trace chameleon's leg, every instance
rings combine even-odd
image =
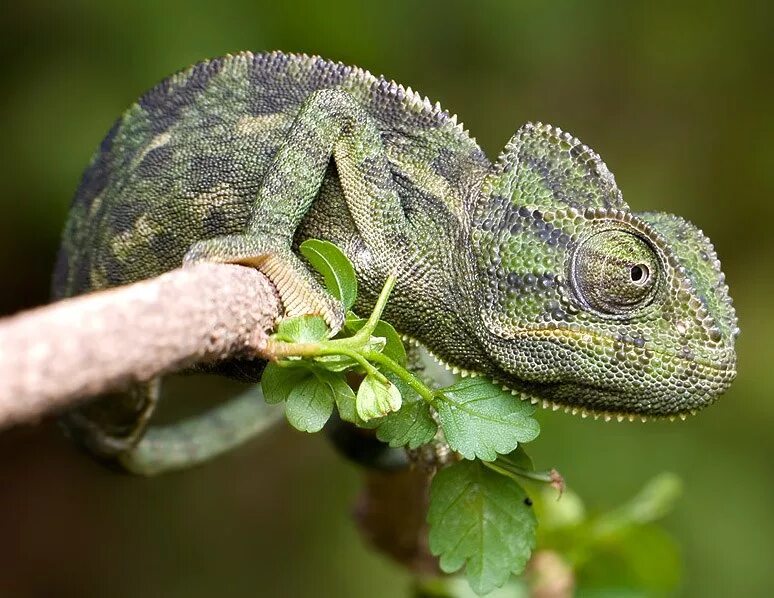
[[[215,261],[252,265],[264,272],[276,286],[288,315],[319,313],[336,331],[342,325],[344,313],[341,304],[326,293],[291,249],[293,235],[318,193],[331,159],[335,161],[350,210],[360,233],[368,246],[385,248],[390,246],[384,239],[404,236],[406,223],[379,130],[372,118],[348,93],[340,90],[321,90],[310,95],[302,106],[284,141],[268,169],[256,197],[251,220],[245,233],[206,240],[194,244],[184,258],[185,263]]]
[[[202,463],[247,441],[283,418],[284,409],[265,404],[259,384],[201,415],[189,418],[170,426],[150,426],[143,437],[137,445],[119,456],[119,460],[126,469],[137,474],[152,475],[188,467]]]
[[[135,446],[143,434],[158,402],[160,385],[160,379],[155,379],[150,382],[134,385],[129,390],[99,397],[95,400],[65,414],[61,420],[71,436],[80,444],[99,457],[110,460]]]

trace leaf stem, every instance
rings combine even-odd
[[[365,325],[354,335],[346,340],[353,344],[358,344],[363,345],[368,341],[379,321],[388,299],[396,283],[396,276],[392,274],[387,277],[373,310],[370,315]]]
[[[265,353],[273,358],[278,359],[288,357],[313,357],[319,355],[324,343],[297,343],[281,341],[277,341],[270,338],[266,344]]]
[[[495,464],[494,462],[481,460],[482,464],[490,469],[495,472],[510,478],[516,481],[518,481],[519,474],[518,474]]]
[[[428,403],[432,403],[435,398],[435,392],[425,385],[406,369],[386,355],[375,351],[368,351],[362,354],[367,359],[372,362],[380,364],[388,369],[408,385]]]
[[[564,489],[564,482],[561,475],[554,469],[546,471],[532,471],[510,464],[506,466],[493,462],[481,461],[484,465],[497,472],[513,479],[520,477],[543,483],[547,483],[558,490],[560,495]]]
[[[382,384],[389,385],[391,382],[368,361],[371,352],[365,355],[356,350],[340,346],[329,346],[333,343],[325,343],[318,346],[318,351],[314,354],[315,356],[330,355],[344,355],[356,361],[365,370],[368,375],[372,375],[378,379]]]

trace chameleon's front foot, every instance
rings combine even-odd
[[[343,324],[345,312],[342,303],[327,293],[286,243],[274,237],[259,235],[245,234],[225,236],[197,242],[192,246],[184,257],[184,265],[205,262],[231,263],[255,267],[268,277],[277,289],[284,307],[286,316],[319,315],[325,320],[335,334]]]

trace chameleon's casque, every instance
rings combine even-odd
[[[455,118],[409,89],[354,67],[300,55],[246,53],[208,61],[169,78],[146,94],[115,123],[87,168],[70,210],[54,279],[54,297],[64,297],[148,278],[186,263],[208,260],[248,264],[262,269],[277,286],[287,314],[321,313],[334,328],[341,324],[342,309],[319,285],[292,249],[306,237],[327,239],[342,247],[354,264],[362,291],[357,310],[368,311],[389,272],[399,280],[385,315],[402,333],[421,342],[448,365],[495,379],[529,399],[600,415],[677,416],[707,405],[727,389],[735,374],[736,318],[720,266],[709,240],[692,224],[666,213],[631,213],[605,164],[593,151],[559,129],[538,123],[522,126],[493,164]],[[127,450],[137,441],[156,400],[150,384],[108,404],[102,401],[73,413],[68,420],[91,448],[106,455]],[[222,370],[258,378],[262,364],[246,362]]]

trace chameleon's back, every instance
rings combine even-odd
[[[85,172],[74,199],[62,241],[53,281],[53,297],[59,298],[137,281],[180,266],[184,255],[194,241],[243,231],[249,218],[251,205],[264,173],[304,100],[316,89],[339,87],[348,91],[379,121],[389,154],[400,162],[402,130],[411,132],[411,153],[424,150],[441,151],[436,137],[451,135],[464,151],[457,153],[460,161],[486,162],[477,145],[444,111],[418,102],[403,88],[360,69],[301,55],[243,53],[202,63],[165,80],[141,98],[114,124]],[[443,157],[453,171],[455,155]]]
[[[279,55],[253,57],[246,54],[202,63],[167,79],[147,93],[114,124],[87,169],[73,201],[54,277],[53,293],[56,298],[137,281],[179,266],[188,247],[196,240],[242,231],[249,217],[250,200],[254,197],[261,179],[305,94],[315,87],[336,86],[353,73],[351,68],[307,59],[307,64]],[[293,75],[293,84],[282,83]]]

